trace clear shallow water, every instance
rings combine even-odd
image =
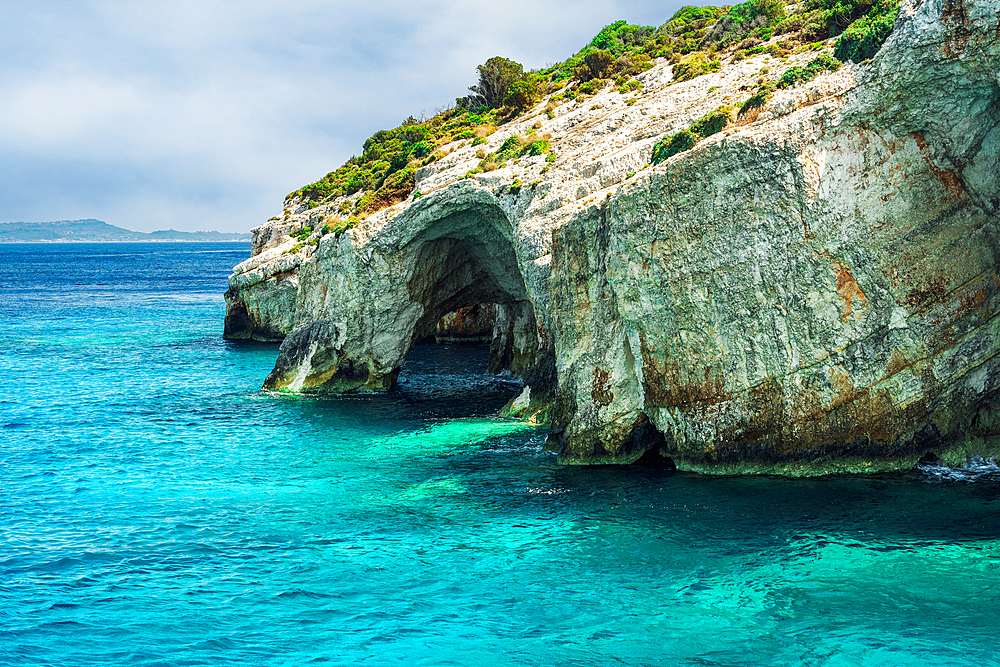
[[[259,665],[348,664],[399,665],[1000,665],[1000,469],[985,463],[962,473],[933,468],[897,476],[818,479],[708,478],[647,468],[563,468],[542,448],[543,431],[489,417],[518,387],[480,374],[488,359],[483,348],[416,348],[395,391],[382,396],[311,400],[263,395],[258,388],[274,362],[276,346],[222,342],[223,293],[230,268],[248,255],[247,244],[181,244],[0,246],[0,664]]]

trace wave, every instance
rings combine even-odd
[[[952,482],[963,482],[967,483],[980,482],[1000,482],[1000,465],[993,459],[984,459],[977,456],[969,459],[964,466],[956,468],[950,467],[934,462],[922,462],[917,464],[916,469],[925,476],[926,481],[939,483]]]

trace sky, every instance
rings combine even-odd
[[[603,26],[620,19],[647,26],[664,24],[683,3],[646,0],[520,0],[486,3],[464,0],[409,1],[305,0],[222,2],[214,0],[0,0],[4,18],[0,29],[0,222],[96,218],[134,231],[162,230],[245,232],[281,212],[284,195],[331,172],[360,150],[365,139],[377,130],[395,127],[408,116],[428,116],[446,107],[476,82],[476,66],[496,55],[513,58],[530,70],[561,61],[584,46]]]

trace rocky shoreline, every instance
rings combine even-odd
[[[226,337],[283,341],[267,389],[295,392],[381,391],[391,387],[412,345],[438,332],[443,319],[490,303],[493,310],[492,372],[508,371],[526,379],[525,393],[508,406],[507,414],[551,423],[551,444],[565,463],[631,463],[650,451],[668,458],[680,469],[719,474],[759,473],[797,475],[901,470],[928,458],[959,466],[972,456],[1000,457],[1000,273],[1000,4],[995,0],[906,0],[890,37],[869,63],[849,63],[803,84],[775,91],[761,108],[658,165],[650,165],[654,144],[719,108],[745,102],[763,79],[809,63],[815,52],[776,58],[765,53],[723,63],[720,69],[683,82],[674,80],[672,63],[663,60],[639,76],[641,92],[603,90],[581,102],[543,103],[489,136],[484,147],[457,140],[442,158],[416,171],[416,194],[337,233],[322,233],[323,222],[344,204],[340,199],[316,206],[301,196],[287,199],[285,215],[254,229],[252,257],[235,268],[227,295]],[[497,151],[511,137],[546,136],[555,157],[526,155],[486,173],[472,173],[483,151]]]

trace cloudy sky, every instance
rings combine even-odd
[[[562,60],[583,46],[603,26],[618,19],[650,25],[663,24],[682,3],[645,0],[519,0],[485,3],[463,0],[438,0],[429,2],[310,0],[219,2],[212,0],[0,0],[5,16],[0,28],[0,222],[96,218],[140,232],[160,229],[246,231],[279,212],[285,194],[324,175],[361,150],[362,141],[378,129],[393,127],[409,115],[433,114],[475,83],[475,67],[493,55],[504,55],[535,69]]]

